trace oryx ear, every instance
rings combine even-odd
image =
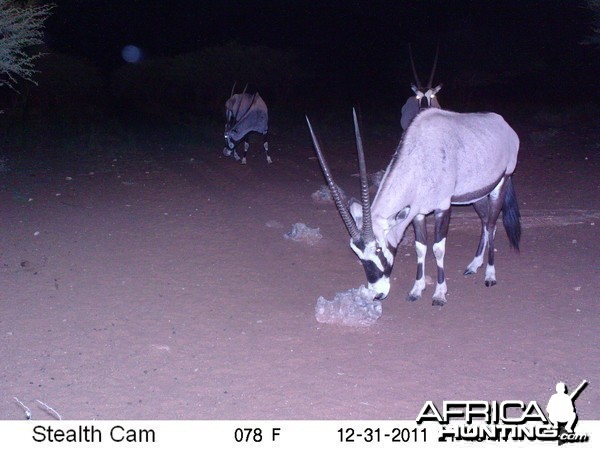
[[[410,213],[410,206],[406,206],[401,210],[387,218],[387,229],[390,230],[394,229],[398,225],[402,223],[406,220]]]
[[[355,198],[351,198],[349,202],[349,209],[350,213],[353,218],[359,229],[362,229],[362,219],[363,215],[362,206]]]
[[[430,106],[437,108],[441,108],[440,104],[438,100],[437,93],[441,90],[442,86],[442,84],[440,84],[433,89],[432,88],[431,104]]]
[[[387,235],[388,242],[393,246],[397,246],[402,239],[405,231],[409,223],[407,219],[409,216],[411,210],[410,206],[407,206],[401,210],[394,215],[390,216],[388,220],[389,231]]]
[[[393,219],[395,223],[397,223],[405,220],[408,216],[410,212],[410,206],[407,206],[398,212],[397,212]]]

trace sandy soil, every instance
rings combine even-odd
[[[515,182],[524,225],[521,254],[510,251],[504,231],[498,231],[497,286],[486,289],[482,272],[467,278],[461,274],[475,252],[479,234],[478,221],[472,208],[455,208],[447,246],[448,304],[442,308],[431,306],[432,285],[420,302],[408,303],[405,299],[416,271],[413,247],[399,247],[390,295],[383,305],[383,315],[373,327],[361,329],[316,323],[314,309],[317,299],[365,283],[363,270],[347,244],[348,236],[333,205],[316,204],[310,197],[324,182],[307,133],[277,134],[270,140],[274,165],[268,166],[256,147],[246,167],[221,156],[221,148],[165,147],[130,148],[115,158],[90,158],[38,169],[13,170],[0,174],[0,419],[24,419],[24,414],[14,397],[31,407],[35,419],[52,418],[34,400],[41,400],[69,419],[414,419],[426,400],[536,400],[545,405],[559,380],[573,388],[586,378],[591,382],[575,402],[580,419],[600,419],[599,295],[600,291],[600,218],[598,128],[575,125],[550,131],[514,123],[523,142]],[[321,133],[332,168],[345,192],[358,194],[352,135],[344,133]],[[367,134],[365,141],[370,172],[384,168],[396,144],[394,134],[375,136]],[[324,238],[314,247],[282,237],[298,221],[320,229]],[[425,272],[434,277],[434,262],[430,251]]]

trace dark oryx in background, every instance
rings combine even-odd
[[[485,286],[495,286],[494,243],[497,220],[501,211],[511,247],[518,250],[521,231],[519,210],[511,176],[516,168],[519,145],[519,137],[502,117],[494,113],[476,113],[462,114],[430,107],[418,114],[404,134],[387,169],[371,205],[362,141],[355,112],[354,123],[358,154],[361,189],[361,204],[355,201],[348,206],[342,201],[311,125],[307,120],[316,152],[336,205],[351,236],[350,246],[360,259],[367,277],[369,288],[375,291],[377,298],[386,298],[390,289],[390,278],[396,250],[408,226],[414,224],[417,260],[417,278],[407,300],[418,300],[426,286],[424,265],[427,248],[427,232],[425,218],[430,212],[435,214],[435,239],[433,250],[437,265],[437,282],[432,305],[445,305],[447,290],[444,271],[445,246],[452,204],[473,204],[482,222],[482,233],[475,257],[465,270],[465,274],[474,274],[483,262],[483,252],[488,246],[488,262],[485,275]]]
[[[268,127],[268,110],[264,101],[258,93],[252,94],[246,93],[246,86],[241,94],[234,94],[235,88],[235,82],[230,97],[225,104],[226,108],[226,121],[224,137],[226,145],[223,151],[225,156],[229,156],[233,155],[236,160],[241,160],[236,150],[236,146],[240,141],[244,141],[244,151],[241,163],[246,164],[247,151],[250,145],[248,141],[248,136],[252,133],[257,133],[263,136],[263,144],[268,164],[273,163],[268,153],[268,143],[267,139]]]
[[[439,51],[438,45],[427,87],[422,85],[417,74],[413,58],[411,46],[409,46],[409,50],[410,60],[414,78],[414,83],[410,86],[415,95],[410,97],[403,106],[401,112],[401,127],[406,130],[414,118],[422,110],[430,107],[441,108],[436,95],[441,89],[442,83],[432,88],[433,79],[435,74]]]

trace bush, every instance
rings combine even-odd
[[[50,14],[53,5],[31,6],[20,7],[15,1],[7,0],[0,0],[0,86],[7,86],[14,89],[19,79],[33,81],[34,67],[34,61],[39,58],[40,53],[28,53],[31,47],[42,44],[44,23]]]

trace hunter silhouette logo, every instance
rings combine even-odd
[[[441,409],[431,401],[426,401],[416,419],[418,426],[424,422],[436,422],[442,426],[437,440],[442,442],[459,440],[474,441],[518,441],[529,440],[558,441],[559,445],[569,442],[588,442],[590,437],[586,434],[576,434],[574,429],[578,419],[574,401],[589,383],[585,379],[569,394],[566,384],[562,382],[556,383],[556,393],[551,396],[546,407],[547,415],[537,401],[526,402],[519,400],[491,401],[480,400],[458,401],[444,401]]]
[[[577,397],[588,384],[588,380],[583,380],[577,388],[569,395],[566,384],[562,382],[556,383],[556,393],[552,395],[546,408],[548,415],[550,421],[558,431],[558,439],[561,441],[568,441],[577,440],[578,435],[575,435],[574,430],[575,425],[578,419],[574,402]]]

